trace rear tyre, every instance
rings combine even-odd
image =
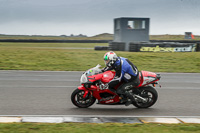
[[[74,105],[80,108],[87,108],[95,103],[96,99],[97,98],[95,98],[89,93],[88,97],[84,99],[83,96],[85,92],[86,91],[77,89],[72,93],[71,98],[71,100]]]
[[[140,92],[139,94],[136,94],[146,99],[148,101],[144,102],[140,100],[137,100],[133,102],[133,105],[137,107],[138,108],[148,108],[155,104],[156,100],[157,102],[158,94],[157,92],[153,87],[149,86],[147,87],[139,88]]]

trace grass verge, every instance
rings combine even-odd
[[[103,56],[106,51],[96,51],[92,49],[70,49],[73,48],[93,48],[97,45],[108,45],[106,44],[93,44],[81,43],[77,44],[65,43],[21,43],[0,43],[0,70],[38,70],[61,71],[84,71],[92,67],[96,66],[96,64],[100,64],[104,67]],[[116,51],[118,56],[122,56],[127,58],[133,62],[138,68],[139,70],[143,70],[157,72],[181,72],[196,73],[200,73],[200,52],[194,52],[172,53],[162,53],[140,52],[126,52]]]
[[[82,123],[63,123],[57,124],[37,123],[16,123],[6,124],[1,123],[0,126],[0,132],[3,133],[9,133],[13,132],[22,133],[39,133],[37,132],[46,133],[62,133],[66,132],[71,133],[94,133],[92,132],[99,133],[120,133],[124,132],[129,133],[161,133],[159,132],[165,133],[169,133],[167,132],[174,133],[200,133],[200,124],[131,124],[111,123],[100,124]]]

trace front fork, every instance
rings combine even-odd
[[[78,88],[79,90],[83,90],[85,92],[83,96],[83,100],[85,100],[89,97],[90,91],[88,90],[83,86],[79,86]]]

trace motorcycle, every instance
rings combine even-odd
[[[74,105],[80,108],[85,108],[89,107],[95,103],[96,99],[99,100],[97,104],[108,105],[122,105],[126,103],[128,99],[122,95],[117,95],[116,90],[121,84],[123,84],[123,80],[117,85],[114,88],[115,90],[105,89],[104,90],[104,85],[106,84],[113,79],[115,75],[115,71],[110,71],[102,72],[100,68],[102,66],[98,65],[95,67],[90,69],[83,73],[80,79],[81,86],[79,86],[76,90],[75,89],[71,95],[71,100]],[[139,74],[140,83],[138,86],[134,87],[130,86],[126,87],[126,90],[130,92],[133,96],[135,100],[132,103],[135,107],[140,108],[146,108],[150,107],[156,103],[158,96],[158,94],[154,87],[157,84],[161,77],[160,74],[157,74],[152,72],[144,71],[140,71]]]

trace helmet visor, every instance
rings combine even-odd
[[[108,64],[110,60],[104,60],[106,66]]]

